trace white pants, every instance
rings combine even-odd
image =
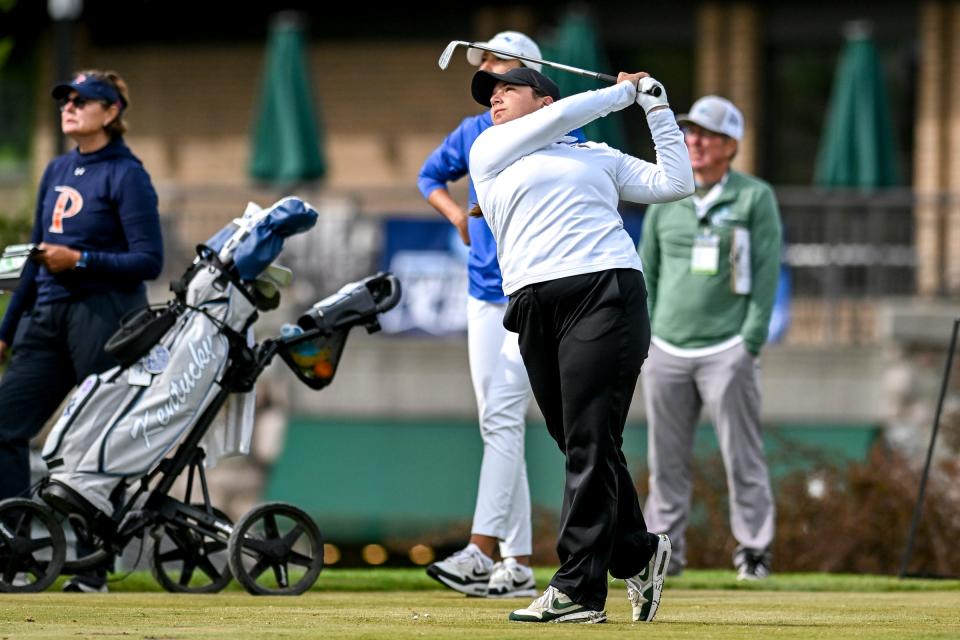
[[[468,297],[468,346],[471,374],[478,405],[480,429],[484,447],[472,533],[499,538],[501,557],[529,556],[532,552],[531,511],[529,490],[524,453],[525,415],[532,394],[526,370],[519,351],[517,334],[506,331],[502,323],[507,303],[491,303]]]

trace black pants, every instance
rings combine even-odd
[[[133,293],[112,292],[88,296],[79,300],[38,305],[21,319],[13,344],[13,355],[0,383],[0,470],[0,499],[25,495],[29,485],[29,440],[38,433],[72,388],[90,374],[101,372],[117,364],[115,360],[103,351],[104,344],[116,330],[123,315],[146,304],[145,293],[140,291]]]
[[[632,577],[642,570],[654,553],[657,537],[647,532],[635,488],[622,451],[623,429],[640,369],[648,351],[650,334],[643,274],[627,268],[569,277],[527,286],[511,295],[504,322],[506,329],[519,333],[519,344],[535,397],[546,420],[548,430],[566,457],[566,480],[557,550],[562,565],[550,583],[579,604],[598,610],[603,609],[607,593],[607,572],[616,578]]]

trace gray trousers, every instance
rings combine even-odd
[[[649,492],[645,507],[645,518],[651,533],[668,533],[673,544],[672,566],[685,566],[685,535],[690,509],[692,485],[692,452],[696,425],[704,404],[714,425],[724,464],[729,495],[730,524],[733,536],[740,546],[761,550],[767,548],[773,539],[775,510],[767,465],[763,448],[760,418],[760,397],[757,359],[741,344],[716,354],[697,358],[681,358],[671,355],[652,344],[642,374],[648,429]]]

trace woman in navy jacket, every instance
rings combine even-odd
[[[163,253],[156,194],[146,170],[123,142],[126,126],[122,117],[129,103],[126,83],[114,72],[88,71],[77,74],[71,82],[57,85],[51,95],[60,103],[62,132],[78,144],[74,150],[53,160],[46,168],[40,184],[31,241],[41,250],[25,271],[0,327],[0,361],[12,354],[0,387],[0,499],[26,495],[30,483],[29,443],[73,387],[89,375],[101,372],[117,364],[102,348],[116,330],[123,315],[147,303],[144,281],[156,278],[161,273]]]

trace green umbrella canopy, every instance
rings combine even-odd
[[[833,85],[826,123],[820,143],[815,168],[815,184],[819,186],[873,188],[894,186],[899,183],[894,136],[883,75],[877,52],[869,32],[869,26],[861,22],[847,24],[846,31],[847,42],[841,54]]]
[[[566,11],[553,38],[546,40],[542,49],[544,59],[584,69],[610,74],[610,65],[599,42],[593,19],[585,8],[573,8]],[[616,114],[611,114],[606,117],[597,119],[582,128],[588,140],[606,143],[617,148],[623,148],[624,135],[621,123]],[[562,96],[568,96],[585,91],[605,87],[606,83],[588,77],[566,72],[553,70],[545,66],[542,70],[556,81]]]
[[[306,45],[303,22],[297,13],[284,12],[276,16],[271,25],[263,74],[259,107],[252,143],[253,147],[250,162],[250,175],[259,180],[281,184],[288,184],[320,178],[326,173],[326,164],[322,149],[322,133],[315,117],[306,58]]]

